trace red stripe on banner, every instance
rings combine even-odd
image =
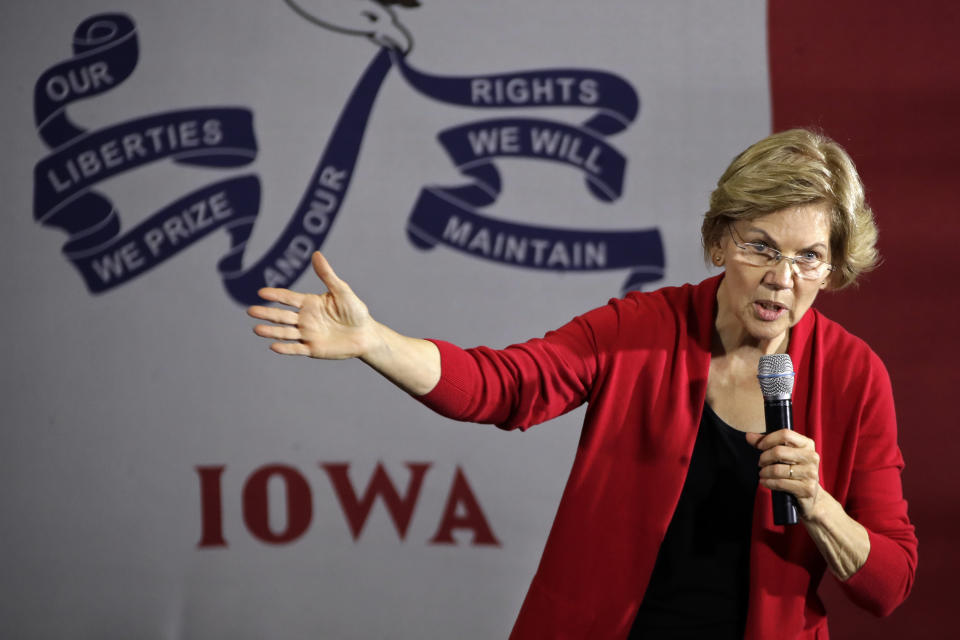
[[[830,578],[822,591],[830,612],[830,625],[833,638],[939,638],[953,635],[954,576],[960,574],[960,554],[952,540],[953,524],[960,522],[960,480],[958,420],[946,406],[960,377],[948,360],[960,357],[960,284],[960,225],[955,211],[960,175],[960,10],[954,1],[846,3],[824,0],[797,2],[771,0],[768,4],[770,66],[774,129],[814,125],[845,146],[858,166],[879,225],[883,265],[857,288],[822,296],[817,307],[869,342],[889,367],[897,402],[901,445],[907,464],[904,477],[905,490],[920,542],[920,562],[913,594],[891,617],[880,622],[847,603]]]

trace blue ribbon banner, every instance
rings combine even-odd
[[[502,184],[494,160],[506,156],[559,162],[582,172],[589,192],[600,201],[613,202],[621,196],[627,159],[603,139],[626,129],[639,112],[639,100],[633,88],[619,76],[597,70],[555,69],[470,77],[441,77],[427,75],[410,67],[399,54],[392,52],[393,61],[413,88],[438,101],[477,108],[583,107],[595,113],[579,127],[550,120],[522,118],[484,120],[448,129],[439,134],[439,141],[461,173],[472,179],[471,183],[455,187],[428,186],[421,191],[408,220],[408,239],[424,251],[440,244],[482,258],[521,267],[559,271],[631,270],[621,289],[633,289],[663,277],[664,257],[661,235],[657,229],[617,231],[579,230],[517,224],[485,216],[476,211],[496,202]]]
[[[310,180],[309,185],[289,222],[268,252],[252,268],[242,269],[244,244],[239,244],[220,262],[219,267],[227,290],[234,299],[247,305],[260,301],[255,292],[262,286],[289,287],[309,265],[311,253],[322,246],[341,208],[350,184],[374,101],[391,64],[388,51],[381,50],[362,75],[342,111],[333,133]]]
[[[120,216],[108,198],[92,189],[103,180],[166,158],[184,165],[225,168],[247,165],[257,156],[251,111],[239,108],[199,108],[161,113],[125,122],[96,131],[87,131],[73,124],[66,115],[67,106],[78,100],[95,97],[118,86],[131,75],[139,59],[135,23],[124,14],[97,14],[82,22],[74,32],[73,57],[50,68],[36,81],[34,99],[35,117],[39,135],[53,150],[34,167],[34,217],[38,223],[63,229],[70,237],[62,250],[82,276],[91,293],[105,292],[149,271],[220,227],[228,229],[235,244],[244,243],[259,210],[260,180],[250,175],[225,179],[192,192],[156,212],[134,228],[123,233]]]
[[[395,63],[411,86],[435,100],[471,107],[585,107],[595,114],[579,127],[547,120],[513,118],[481,121],[442,131],[438,138],[456,165],[472,182],[461,187],[424,187],[409,218],[408,238],[423,250],[441,244],[480,257],[522,267],[553,270],[631,269],[625,290],[663,276],[663,248],[658,230],[604,231],[559,229],[510,223],[485,217],[475,210],[495,203],[501,182],[494,160],[508,155],[557,162],[582,171],[589,191],[602,202],[612,202],[621,196],[626,159],[603,139],[625,129],[636,116],[640,105],[635,92],[622,78],[600,71],[560,69],[471,77],[434,77],[412,69],[394,50],[381,49],[364,72],[345,105],[306,190],[284,230],[260,260],[244,269],[244,251],[259,212],[260,182],[254,174],[227,178],[183,196],[123,234],[119,213],[94,187],[103,180],[166,158],[184,165],[229,168],[249,164],[258,153],[250,110],[233,107],[199,108],[154,114],[91,132],[70,123],[65,110],[74,101],[97,96],[119,85],[134,72],[139,54],[134,22],[124,14],[98,14],[81,23],[74,34],[74,56],[46,70],[36,82],[34,103],[38,134],[53,150],[35,166],[34,217],[39,223],[63,229],[70,236],[63,250],[78,270],[92,293],[107,291],[152,269],[221,227],[230,234],[231,248],[218,265],[227,293],[241,305],[258,302],[256,291],[263,286],[289,287],[310,264],[309,255],[324,244],[347,194],[373,105],[390,67]]]

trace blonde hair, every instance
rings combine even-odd
[[[752,145],[733,160],[719,180],[710,198],[710,208],[704,217],[701,232],[705,256],[709,260],[710,250],[719,244],[726,226],[733,221],[754,219],[788,207],[814,203],[827,204],[831,222],[830,244],[831,262],[835,268],[830,277],[830,289],[841,289],[855,282],[859,275],[872,269],[877,265],[879,258],[876,248],[877,230],[872,211],[865,201],[863,186],[853,162],[843,148],[825,135],[804,129],[793,129],[773,134]]]

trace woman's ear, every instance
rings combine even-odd
[[[715,266],[720,267],[724,265],[724,250],[720,240],[717,240],[711,248],[710,253],[711,257],[711,261]]]
[[[829,272],[825,279],[819,283],[819,290],[827,290],[831,288],[832,282],[834,276],[833,272]]]

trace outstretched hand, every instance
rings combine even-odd
[[[344,359],[361,356],[369,350],[376,339],[376,324],[365,305],[353,292],[347,283],[340,279],[320,252],[315,252],[312,257],[312,264],[316,273],[327,289],[323,294],[300,293],[286,289],[266,287],[259,290],[258,295],[266,301],[281,303],[295,310],[263,306],[251,306],[247,313],[252,317],[273,324],[257,324],[253,332],[262,337],[275,340],[269,347],[276,353],[288,355],[303,355],[324,359]]]

